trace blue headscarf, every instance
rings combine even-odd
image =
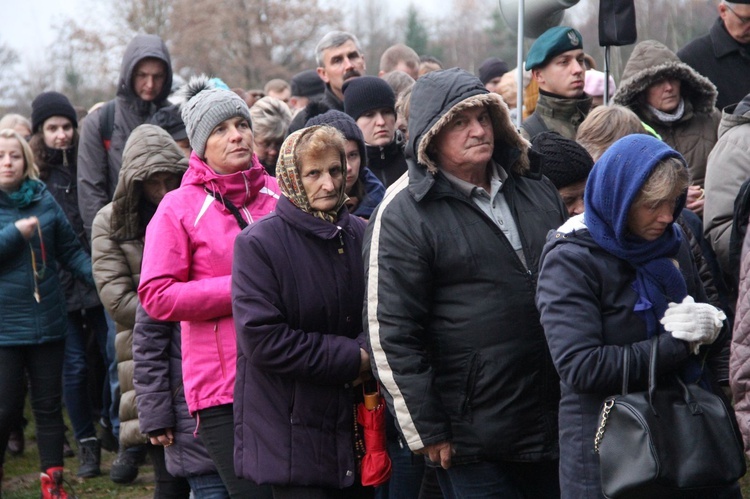
[[[648,337],[663,333],[663,328],[659,322],[667,308],[669,302],[680,302],[687,294],[686,283],[673,258],[678,252],[682,239],[681,230],[672,223],[658,239],[649,241],[631,234],[628,229],[628,217],[631,207],[654,168],[662,161],[671,157],[676,158],[685,165],[685,161],[680,154],[658,139],[644,134],[628,135],[614,143],[596,163],[588,179],[584,194],[585,222],[594,241],[609,253],[630,263],[636,270],[636,279],[633,286],[639,297],[634,310],[646,321]],[[685,193],[677,199],[673,216],[676,220],[685,205],[686,197]]]

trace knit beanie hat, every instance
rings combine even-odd
[[[595,97],[602,97],[604,93],[605,74],[597,70],[590,69],[585,72],[585,81],[584,90],[585,94]],[[610,99],[614,95],[616,88],[614,78],[609,74],[609,95]]]
[[[290,83],[292,96],[303,97],[310,97],[325,93],[325,84],[315,70],[306,70],[294,75],[291,79]]]
[[[508,72],[510,68],[509,68],[507,63],[501,59],[496,57],[492,57],[485,60],[480,66],[478,71],[478,75],[481,82],[486,85],[491,80],[494,78],[499,77]]]
[[[357,144],[360,155],[362,169],[366,166],[367,157],[365,143],[362,132],[352,117],[338,110],[331,110],[322,114],[312,117],[305,123],[305,127],[317,125],[328,125],[340,131],[347,140],[354,140]]]
[[[78,128],[77,115],[75,110],[66,96],[58,92],[50,91],[39,94],[32,102],[32,133],[36,133],[47,119],[54,116],[61,116],[70,119],[74,128]]]
[[[180,113],[180,107],[177,103],[160,109],[146,122],[158,126],[168,132],[175,141],[178,141],[187,138],[187,134],[186,127]]]
[[[248,107],[244,100],[232,91],[221,88],[214,88],[206,76],[192,77],[185,91],[186,101],[182,106],[181,112],[182,118],[185,124],[190,144],[194,151],[200,158],[204,158],[206,142],[214,128],[222,122],[228,119],[239,116],[251,123],[251,119]]]
[[[382,108],[389,108],[395,112],[395,95],[389,84],[379,77],[369,76],[362,76],[347,80],[343,86],[345,112],[356,121],[361,115],[370,110]]]
[[[585,181],[593,167],[594,162],[589,153],[579,144],[573,140],[568,139],[555,132],[542,132],[534,137],[532,141],[532,148],[543,156],[541,167],[542,173],[550,179],[558,190],[581,181]]]

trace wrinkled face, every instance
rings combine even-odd
[[[663,200],[656,203],[634,203],[629,212],[628,217],[628,229],[632,234],[648,241],[653,241],[659,238],[673,220],[673,214],[676,206],[677,198],[673,198],[668,200]]]
[[[568,98],[576,98],[582,96],[584,91],[585,76],[584,53],[582,49],[575,49],[560,54],[550,60],[543,67],[532,69],[532,75],[536,80],[541,90]]]
[[[374,146],[384,146],[390,144],[394,138],[396,127],[396,118],[395,111],[390,108],[379,108],[366,111],[355,121],[363,133],[364,139],[366,144]]]
[[[133,73],[133,77],[132,86],[135,94],[144,101],[150,102],[156,99],[161,93],[167,77],[167,69],[165,63],[159,59],[151,58],[147,58],[138,62]]]
[[[343,98],[342,89],[344,81],[352,77],[361,76],[365,73],[365,62],[364,55],[360,53],[353,40],[349,40],[338,47],[333,47],[323,51],[323,58],[324,62],[323,66],[316,69],[322,80],[329,84],[332,90],[339,98]]]
[[[54,149],[65,149],[71,146],[74,133],[74,128],[70,119],[60,116],[53,116],[44,121],[42,127],[44,143],[48,147]]]
[[[17,191],[24,179],[25,165],[23,150],[19,141],[14,138],[10,138],[0,137],[0,189],[4,192],[9,193]]]
[[[584,199],[583,199],[586,182],[586,179],[558,189],[560,195],[565,205],[570,216],[578,215],[584,212]]]
[[[492,156],[494,145],[494,134],[490,114],[486,107],[479,106],[467,109],[458,113],[450,122],[446,124],[433,140],[436,159],[441,168],[458,177],[464,179],[467,172],[479,169],[485,169]]]
[[[229,174],[248,169],[251,164],[253,152],[253,135],[248,121],[242,117],[233,117],[222,122],[213,129],[206,143],[205,150],[205,161],[217,174]]]
[[[147,200],[154,205],[158,205],[167,193],[179,187],[180,183],[180,178],[176,175],[166,172],[159,172],[151,175],[142,183],[143,193]]]
[[[254,150],[259,160],[263,165],[265,167],[275,169],[281,147],[284,141],[284,138],[277,138],[262,136],[259,134],[254,135]]]
[[[664,78],[651,85],[646,91],[646,103],[663,112],[672,112],[678,107],[681,96],[681,84],[680,80],[673,78]]]
[[[750,4],[745,4],[735,3],[731,7],[721,2],[718,7],[719,13],[728,32],[738,43],[745,44],[750,43]]]
[[[344,170],[339,151],[333,147],[317,157],[310,157],[300,158],[301,165],[299,169],[302,182],[311,207],[321,211],[330,211],[334,209],[338,202],[342,185],[345,181]]]
[[[346,171],[346,193],[351,190],[358,178],[361,164],[361,156],[357,142],[353,140],[347,140],[345,148],[347,166]]]

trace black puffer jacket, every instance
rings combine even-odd
[[[418,82],[411,99],[421,105],[413,107],[409,130],[412,140],[407,146],[408,176],[394,183],[367,226],[364,255],[368,282],[364,322],[371,342],[374,371],[386,390],[387,402],[407,445],[413,450],[450,440],[455,451],[453,463],[493,460],[531,461],[557,458],[557,410],[559,387],[534,302],[539,257],[547,231],[563,223],[565,210],[553,185],[529,163],[528,143],[519,137],[508,116],[507,106],[494,94],[489,94],[478,79],[460,69],[430,73]],[[509,173],[502,189],[522,238],[525,266],[499,228],[471,200],[454,188],[428,153],[428,144],[457,111],[482,104],[490,111],[495,135],[495,161]]]
[[[407,170],[407,165],[404,153],[404,141],[400,132],[396,130],[396,135],[393,140],[387,146],[366,146],[368,168],[372,171],[381,183],[387,188],[398,180]]]

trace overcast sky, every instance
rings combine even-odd
[[[22,58],[22,62],[28,59],[42,61],[34,55],[40,53],[54,41],[55,32],[52,27],[66,18],[72,17],[85,26],[88,19],[96,21],[106,16],[105,2],[94,0],[2,0],[4,14],[10,13],[4,17],[2,29],[0,33],[0,41],[7,43],[19,52]],[[437,2],[426,0],[384,0],[395,15],[401,15],[411,2],[424,13],[429,15],[439,12],[441,5],[444,9],[447,1]],[[345,4],[357,2],[361,0],[342,0]]]

